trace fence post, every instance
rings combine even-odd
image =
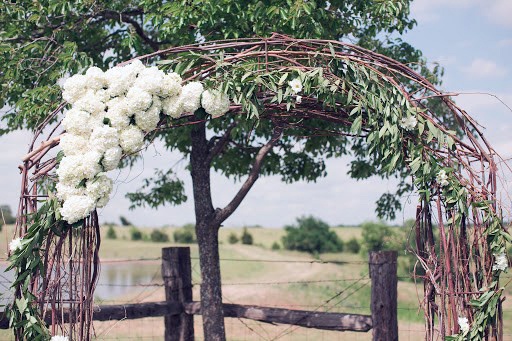
[[[397,251],[373,251],[369,253],[369,266],[371,281],[371,306],[373,341],[398,341],[397,299]]]
[[[172,301],[181,303],[192,302],[192,285],[191,272],[190,247],[170,247],[162,249],[162,276],[165,288],[166,301]],[[168,315],[164,317],[165,321],[165,341],[185,341],[194,340],[194,327],[193,316],[184,312],[179,315]]]

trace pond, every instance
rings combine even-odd
[[[95,292],[95,301],[109,301],[116,300],[130,293],[140,291],[148,286],[156,288],[162,282],[160,261],[148,262],[107,262],[101,263],[100,276]],[[0,264],[0,293],[2,293],[0,300],[0,304],[5,304],[11,301],[12,297],[10,293],[9,287],[13,279],[13,271],[5,272],[7,264]]]

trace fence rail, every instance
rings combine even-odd
[[[272,307],[232,304],[223,304],[224,317],[243,318],[263,322],[334,331],[344,331],[367,332],[372,330],[374,340],[398,340],[397,301],[397,253],[389,250],[384,252],[372,252],[369,257],[369,270],[371,281],[371,315],[348,314],[342,313],[287,309]],[[124,320],[136,319],[148,317],[165,317],[165,340],[194,340],[193,315],[201,315],[201,302],[192,301],[192,282],[190,249],[186,247],[171,247],[162,249],[162,276],[166,293],[166,301],[130,304],[112,305],[101,305],[94,308],[93,319],[97,321]],[[59,322],[70,323],[69,318],[76,315],[59,312],[58,316],[64,316],[65,320]],[[0,323],[0,329],[7,329],[9,325],[7,318],[1,318]],[[46,322],[50,325],[52,314],[45,314],[50,317]]]

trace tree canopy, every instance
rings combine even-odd
[[[24,127],[35,128],[42,119],[61,102],[59,79],[81,71],[91,65],[107,68],[133,57],[169,47],[184,45],[206,40],[269,36],[273,31],[301,38],[317,38],[339,40],[347,40],[412,65],[434,82],[438,82],[441,71],[438,67],[431,71],[424,67],[421,52],[396,36],[415,26],[415,21],[409,17],[410,0],[390,1],[299,1],[289,0],[267,1],[141,1],[41,1],[27,1],[0,3],[0,20],[3,28],[0,34],[0,64],[4,68],[0,75],[0,104],[6,111],[2,118],[4,125],[0,134]],[[283,137],[268,156],[265,165],[261,171],[262,175],[279,174],[286,183],[301,180],[313,181],[326,174],[325,158],[351,154],[356,158],[351,164],[350,175],[358,180],[376,174],[384,175],[379,165],[365,159],[366,148],[358,143],[349,146],[343,139],[328,137],[308,140],[299,152],[295,147],[297,140]],[[206,129],[215,135],[207,141],[210,147],[228,133],[230,140],[212,151],[211,166],[226,176],[238,179],[245,176],[262,141],[271,137],[271,129],[263,124],[253,132],[253,122],[249,121],[234,125],[231,119],[206,125]],[[157,170],[154,177],[146,180],[140,192],[129,195],[134,205],[147,205],[154,208],[166,203],[179,204],[185,200],[182,183],[169,170]],[[159,134],[169,150],[176,150],[188,156],[190,152],[189,134],[192,128],[183,128]],[[393,212],[401,206],[394,193],[386,193],[378,202],[378,215],[394,218]],[[396,194],[399,196],[411,188],[402,182]]]

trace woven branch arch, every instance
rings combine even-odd
[[[482,134],[476,122],[447,95],[439,90],[416,71],[392,59],[356,46],[337,41],[303,40],[276,34],[266,39],[245,39],[218,41],[172,48],[137,58],[149,64],[154,63],[181,73],[184,81],[201,81],[207,86],[216,86],[229,95],[232,103],[226,117],[252,120],[272,130],[269,148],[281,137],[297,139],[333,136],[362,141],[369,158],[377,159],[384,173],[408,172],[420,199],[417,206],[414,251],[418,259],[417,267],[425,270],[415,279],[424,281],[424,294],[419,303],[425,314],[426,339],[430,340],[458,333],[460,339],[500,338],[502,320],[499,278],[501,270],[493,270],[497,255],[503,253],[509,236],[501,221],[501,207],[497,196],[500,186],[498,174],[509,170],[500,169],[501,160]],[[40,193],[41,183],[55,183],[54,169],[60,161],[49,152],[59,145],[60,118],[67,105],[63,103],[43,121],[36,131],[28,154],[23,158],[21,192],[16,231],[18,237],[32,237],[40,255],[40,264],[33,268],[28,286],[34,296],[33,309],[41,319],[49,307],[58,312],[67,307],[75,323],[64,324],[58,316],[52,316],[52,333],[61,329],[72,338],[89,340],[91,331],[93,294],[99,271],[99,226],[96,212],[73,226],[53,220],[51,228],[33,223],[49,212],[58,212],[57,200],[47,201],[41,208],[40,199],[54,196],[49,192]],[[186,113],[178,119],[163,118],[157,127],[158,131],[194,124],[211,118],[198,118],[192,113]],[[291,91],[288,84],[293,79],[299,79],[304,87],[299,94]],[[458,319],[462,316],[468,318],[471,330],[460,330]],[[244,198],[237,195],[225,209],[235,209]],[[259,171],[263,158],[257,159],[247,181]],[[17,285],[16,295],[18,299],[22,296],[23,281]],[[417,121],[407,125],[404,120],[412,117]],[[445,112],[443,117],[437,116],[437,109]],[[19,328],[17,336],[21,340],[23,330]],[[149,141],[154,137],[150,131],[146,136]]]

